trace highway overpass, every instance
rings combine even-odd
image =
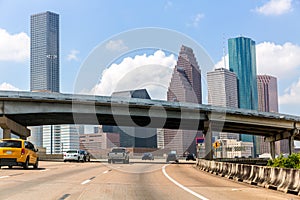
[[[207,158],[212,160],[212,131],[218,131],[249,134],[263,136],[271,145],[271,154],[275,156],[275,141],[283,139],[289,139],[290,143],[290,152],[292,152],[294,139],[300,140],[299,130],[300,128],[300,117],[276,113],[259,112],[250,110],[225,108],[199,104],[141,99],[136,99],[87,95],[79,95],[55,93],[23,92],[7,91],[0,91],[0,125],[4,130],[3,138],[10,137],[11,132],[23,138],[30,136],[30,132],[27,126],[49,125],[62,124],[79,124],[133,126],[157,128],[202,130],[205,135],[205,145]]]

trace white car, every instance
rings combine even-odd
[[[69,161],[75,161],[80,162],[78,161],[84,162],[84,155],[83,151],[79,150],[69,150],[65,153],[64,154],[64,162]]]

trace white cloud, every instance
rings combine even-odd
[[[223,68],[229,69],[229,58],[227,53],[225,57],[223,56],[220,61],[216,64],[215,63],[214,69]],[[225,62],[227,63],[224,63],[224,58],[226,59]]]
[[[292,11],[292,0],[271,0],[262,6],[255,9],[255,11],[261,14],[268,15],[281,15],[289,12]]]
[[[300,67],[300,46],[293,44],[288,42],[282,45],[280,45],[270,42],[264,42],[256,45],[256,58],[257,74],[265,74],[272,75],[278,78],[282,79],[289,78],[297,76],[296,72]],[[217,64],[216,64],[214,68],[219,68],[224,67],[224,56]],[[226,56],[226,68],[229,68],[229,64],[228,53]]]
[[[256,45],[257,65],[257,70],[259,74],[269,74],[283,79],[286,78],[290,78],[293,76],[298,76],[295,74],[297,67],[299,70],[300,64],[300,46],[290,43],[286,43],[282,45],[278,45],[274,43],[268,42],[264,42]]]
[[[173,67],[175,66],[176,62],[175,56],[173,54],[166,56],[164,52],[159,50],[152,55],[147,56],[146,54],[142,55],[137,55],[133,58],[129,57],[124,58],[120,64],[113,64],[108,68],[103,71],[100,83],[94,87],[91,93],[99,95],[110,95],[116,91],[120,91],[146,88],[152,99],[166,99],[166,94],[169,83],[171,78]]]
[[[12,85],[8,83],[4,82],[5,83],[0,84],[0,90],[15,91],[19,91],[20,89],[15,87],[15,86]]]
[[[23,62],[27,60],[30,56],[30,40],[29,36],[25,33],[23,32],[16,34],[12,34],[8,33],[5,29],[0,29],[0,61],[10,61]]]
[[[125,44],[123,40],[119,39],[120,40],[111,40],[107,43],[105,47],[107,47],[105,48],[111,51],[126,51],[128,48]]]
[[[201,13],[198,13],[197,15],[192,18],[192,22],[188,24],[187,25],[187,26],[191,26],[195,28],[197,28],[198,27],[201,20],[202,19],[206,16],[205,15]]]
[[[79,59],[77,55],[79,54],[79,51],[77,50],[70,50],[72,51],[68,54],[67,59],[69,61],[73,61],[71,60],[78,61],[79,61]]]
[[[297,105],[300,106],[300,79],[299,77],[298,82],[294,83],[289,87],[285,90],[283,95],[279,97],[279,101],[280,105],[284,105],[285,104],[291,106]]]

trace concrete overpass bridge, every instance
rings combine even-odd
[[[78,124],[132,126],[155,128],[201,130],[205,135],[206,159],[212,159],[212,131],[220,131],[264,136],[266,140],[270,142],[271,150],[271,154],[275,157],[275,141],[289,138],[291,154],[294,140],[300,140],[300,117],[276,113],[270,113],[239,109],[232,109],[212,106],[208,105],[141,99],[135,99],[86,95],[80,95],[53,93],[23,92],[0,91],[0,126],[4,130],[3,137],[9,139],[11,132],[23,138],[30,136],[30,131],[27,126],[49,125],[62,124]]]

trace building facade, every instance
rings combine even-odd
[[[266,75],[259,75],[257,76],[258,98],[258,110],[264,112],[273,112],[278,113],[278,93],[277,82],[277,78],[272,76]],[[288,141],[287,139],[285,140],[281,140],[276,142],[275,145],[275,152],[278,156],[281,153],[287,153],[289,152]],[[259,144],[257,145],[259,154],[270,153],[270,145],[268,142],[264,142],[264,138],[262,137],[258,137],[259,139]]]
[[[176,66],[175,65],[167,93],[167,100],[169,101],[197,103],[200,104],[202,103],[201,76],[201,72],[195,56],[192,49],[183,45],[180,50]],[[178,155],[182,155],[188,152],[192,153],[196,153],[196,146],[195,137],[199,137],[201,134],[200,132],[188,130],[176,130],[166,129],[164,132],[164,148],[172,151],[176,151]]]
[[[236,38],[232,38],[228,40],[229,67],[230,71],[234,72],[237,76],[238,90],[238,104],[239,108],[254,110],[258,110],[258,102],[257,83],[256,60],[256,52],[255,43],[252,39],[244,37],[238,37]],[[240,140],[244,142],[254,142],[254,149],[253,156],[257,156],[256,149],[256,144],[255,137],[252,135],[240,134]]]
[[[207,77],[208,97],[208,104],[215,106],[218,106],[232,108],[238,108],[238,100],[237,79],[235,73],[232,72],[227,69],[223,68],[219,68],[207,73]],[[213,136],[222,140],[223,139],[234,139],[238,140],[239,138],[239,134],[235,133],[215,132],[213,132]]]
[[[47,12],[31,15],[30,22],[30,33],[31,43],[30,50],[30,91],[40,91],[59,92],[59,32],[59,15],[55,13],[47,11]]]
[[[238,108],[238,103],[237,82],[236,74],[224,68],[219,68],[221,69],[215,69],[214,71],[210,72],[207,73],[208,98],[208,104],[216,106],[229,107]]]

